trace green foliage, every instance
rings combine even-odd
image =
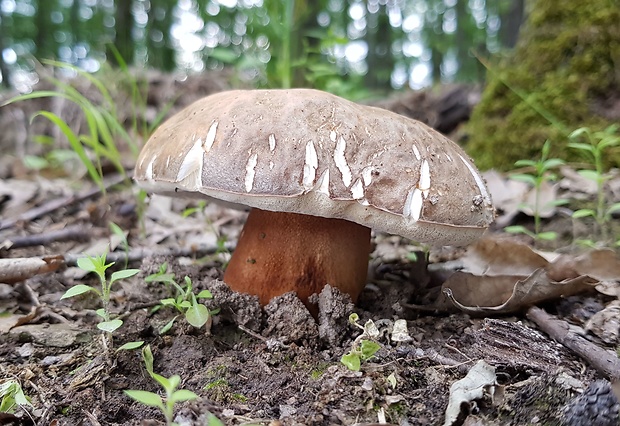
[[[528,22],[522,30],[520,43],[512,56],[489,68],[488,81],[480,103],[474,110],[468,126],[469,140],[467,148],[480,168],[509,169],[518,159],[535,157],[542,148],[542,141],[549,140],[553,143],[552,156],[571,161],[578,159],[577,153],[566,149],[566,138],[570,132],[569,127],[605,128],[612,121],[594,112],[602,108],[602,99],[620,86],[620,74],[616,73],[620,32],[617,24],[620,20],[620,9],[615,1],[595,0],[585,8],[580,0],[566,0],[561,7],[552,2],[533,2]],[[606,159],[606,165],[620,164],[620,153],[615,153]]]
[[[142,354],[146,369],[150,376],[154,380],[164,389],[165,395],[163,398],[159,395],[155,393],[141,390],[125,390],[124,393],[133,399],[145,405],[158,408],[160,409],[166,420],[166,425],[174,425],[173,419],[174,417],[174,408],[177,403],[198,399],[198,395],[191,391],[182,389],[178,389],[181,379],[179,375],[174,375],[169,378],[159,375],[153,371],[153,355],[149,344],[143,349]]]
[[[121,160],[122,156],[118,148],[118,140],[124,140],[130,148],[133,154],[137,156],[138,148],[133,138],[129,136],[122,123],[117,120],[116,105],[109,91],[104,83],[91,74],[76,67],[62,62],[48,60],[43,62],[49,65],[74,72],[91,82],[98,90],[104,102],[101,106],[94,103],[69,84],[53,77],[47,77],[56,87],[59,91],[37,91],[12,98],[6,104],[32,99],[53,97],[65,99],[74,103],[80,108],[87,122],[87,132],[83,134],[78,134],[58,115],[50,111],[38,111],[32,118],[41,117],[46,118],[57,126],[67,139],[72,149],[85,167],[91,179],[104,191],[102,163],[104,159],[110,162],[121,175],[127,176]]]
[[[511,179],[524,182],[534,188],[535,194],[535,201],[533,206],[529,206],[533,209],[535,225],[533,232],[522,226],[508,226],[504,230],[510,233],[520,233],[525,234],[536,240],[555,240],[558,235],[554,232],[541,232],[541,210],[549,206],[540,204],[540,199],[541,187],[545,182],[549,183],[556,180],[556,175],[551,171],[566,163],[562,160],[557,158],[548,158],[551,146],[550,141],[546,141],[543,146],[540,158],[536,160],[518,160],[515,164],[516,167],[525,167],[531,170],[531,173],[514,173],[510,175]],[[565,204],[568,200],[561,199],[552,201],[553,205]]]
[[[188,323],[196,328],[200,328],[211,321],[211,317],[215,312],[210,311],[204,304],[199,303],[197,299],[212,299],[212,294],[207,290],[203,290],[194,295],[191,278],[184,276],[185,287],[184,288],[176,282],[173,274],[167,273],[167,263],[164,263],[156,274],[152,274],[145,278],[145,282],[159,282],[163,283],[174,293],[174,297],[163,299],[160,302],[162,306],[169,306],[173,307],[184,316]],[[164,334],[170,330],[178,316],[176,316],[160,329],[160,334]]]
[[[141,271],[138,269],[128,269],[116,271],[112,273],[109,280],[106,277],[106,270],[115,264],[113,262],[106,264],[106,254],[102,254],[104,255],[91,257],[89,256],[78,259],[77,262],[78,267],[85,271],[95,273],[99,278],[101,290],[84,284],[79,284],[72,287],[64,293],[61,299],[73,297],[89,292],[93,292],[99,297],[102,302],[103,307],[95,312],[103,319],[96,327],[105,332],[111,333],[120,327],[124,322],[119,319],[111,319],[110,304],[110,297],[112,285],[119,280],[130,278]]]
[[[581,176],[594,182],[597,188],[597,196],[596,209],[579,209],[573,213],[573,218],[593,217],[596,221],[604,244],[608,239],[609,227],[613,213],[620,211],[620,203],[609,204],[605,186],[611,176],[605,173],[604,159],[620,146],[620,136],[618,132],[619,126],[614,124],[601,131],[592,131],[586,127],[579,128],[570,134],[571,141],[568,146],[580,152],[593,169],[584,169],[577,171]],[[585,142],[580,141],[585,138]]]
[[[30,400],[24,393],[20,383],[14,379],[9,379],[0,383],[0,413],[14,413],[17,407],[21,407],[23,408],[27,406],[32,407]]]
[[[361,367],[361,363],[369,359],[374,356],[376,352],[380,349],[380,345],[375,341],[369,339],[375,339],[379,336],[379,332],[372,320],[368,320],[363,326],[358,324],[359,316],[354,313],[349,316],[349,322],[353,325],[362,330],[362,334],[355,340],[350,351],[343,355],[340,360],[342,364],[352,371],[359,371]]]

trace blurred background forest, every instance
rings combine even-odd
[[[566,147],[570,133],[577,128],[606,129],[614,135],[620,114],[620,0],[510,0],[0,0],[0,71],[3,87],[26,93],[39,90],[64,90],[58,80],[77,76],[82,72],[97,74],[111,92],[136,91],[131,82],[138,81],[144,105],[152,110],[143,118],[153,128],[162,115],[210,93],[231,88],[267,88],[314,87],[357,101],[370,102],[422,121],[445,133],[453,133],[481,168],[511,169],[519,158],[537,158],[546,139],[552,143],[551,154],[569,161],[581,161],[580,154]],[[133,101],[113,94],[118,123],[135,122],[135,105],[126,114],[122,109]],[[3,139],[30,139],[30,134],[53,134],[48,128],[31,131],[26,124]],[[31,117],[35,110],[0,114],[0,126],[14,126],[15,117]],[[396,90],[406,97],[415,89],[430,89],[406,100],[380,104]],[[620,149],[614,148],[606,157],[607,166],[620,165]],[[39,110],[59,109],[56,104],[41,104]],[[100,97],[84,94],[102,108]],[[465,89],[455,92],[454,83]]]
[[[37,78],[35,71],[37,59],[54,59],[75,65],[90,72],[124,61],[131,66],[192,73],[221,69],[227,65],[234,66],[242,78],[260,86],[311,86],[337,92],[352,92],[340,86],[364,88],[375,95],[406,87],[418,89],[442,82],[477,82],[483,80],[485,72],[476,55],[483,57],[514,47],[524,14],[524,0],[264,0],[0,0],[0,69],[3,85],[25,91]]]

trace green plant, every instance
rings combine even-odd
[[[40,116],[46,118],[56,125],[66,137],[72,149],[85,167],[91,179],[105,191],[103,180],[102,160],[106,159],[111,162],[118,172],[125,176],[126,174],[117,145],[119,139],[124,139],[134,155],[137,156],[138,148],[134,140],[127,132],[117,118],[115,103],[104,83],[89,73],[69,64],[57,61],[47,60],[44,63],[50,66],[67,70],[77,74],[91,82],[98,90],[102,96],[104,105],[96,105],[68,83],[52,77],[47,77],[56,87],[59,91],[37,91],[12,98],[7,103],[47,97],[63,98],[76,104],[83,113],[87,123],[87,133],[77,135],[60,116],[50,111],[39,111],[33,115],[32,119]]]
[[[158,374],[153,371],[153,355],[149,344],[141,350],[146,369],[152,379],[156,381],[164,390],[165,395],[163,398],[159,395],[152,392],[140,390],[125,390],[124,393],[131,398],[145,405],[158,408],[160,409],[166,420],[166,425],[174,425],[173,418],[175,405],[180,402],[196,400],[199,396],[190,390],[178,389],[181,379],[177,374],[167,378]]]
[[[133,276],[141,271],[138,269],[128,269],[116,271],[112,273],[109,280],[106,277],[106,270],[110,267],[114,265],[114,261],[106,265],[106,254],[99,256],[89,257],[84,257],[77,260],[77,264],[82,270],[95,273],[99,277],[101,290],[85,284],[79,284],[72,287],[64,293],[61,299],[73,297],[89,292],[95,292],[102,302],[103,307],[96,311],[99,316],[104,320],[96,325],[101,331],[112,333],[122,325],[123,321],[120,318],[112,319],[110,309],[110,297],[112,285],[119,280],[128,278]]]
[[[564,204],[568,201],[564,199],[559,199],[551,201],[545,205],[541,205],[540,198],[541,188],[544,183],[549,183],[555,180],[556,176],[552,170],[566,163],[558,158],[548,158],[551,144],[548,140],[543,145],[540,158],[536,160],[530,160],[524,159],[516,161],[514,166],[527,168],[532,171],[529,173],[514,173],[510,175],[511,179],[524,182],[534,188],[535,194],[535,199],[534,203],[531,207],[533,211],[534,219],[534,230],[533,232],[523,226],[517,225],[504,228],[505,232],[525,234],[536,240],[555,240],[558,235],[554,232],[541,232],[541,210],[552,205],[556,206]]]
[[[593,167],[593,169],[583,169],[577,171],[581,176],[592,181],[596,184],[597,192],[596,209],[582,209],[576,210],[573,214],[573,218],[593,217],[596,222],[602,238],[605,243],[608,239],[608,232],[609,226],[613,213],[620,211],[620,203],[616,203],[609,205],[605,190],[605,186],[611,177],[610,175],[605,173],[605,158],[610,149],[620,146],[620,136],[618,133],[619,126],[615,124],[609,126],[602,131],[592,131],[586,127],[579,128],[572,132],[569,137],[572,141],[568,146],[581,152],[586,159]],[[579,139],[585,139],[585,142],[580,142]]]
[[[194,295],[191,278],[184,276],[185,287],[184,288],[176,282],[173,274],[167,272],[167,265],[165,262],[160,268],[158,272],[150,275],[145,278],[145,282],[162,282],[174,293],[174,297],[163,299],[160,302],[162,306],[169,306],[173,307],[184,316],[188,323],[194,327],[199,328],[210,322],[213,312],[208,309],[204,304],[198,302],[198,299],[210,299],[213,297],[209,290],[203,290]],[[170,330],[178,316],[178,315],[171,320],[160,330],[160,334],[164,334]]]
[[[352,345],[351,350],[342,356],[340,362],[352,371],[359,371],[361,367],[361,363],[373,357],[380,348],[380,346],[376,341],[367,339],[376,339],[380,334],[372,320],[368,320],[364,326],[358,324],[359,318],[357,314],[354,313],[349,316],[349,322],[363,331],[361,335],[356,338]]]
[[[30,400],[24,393],[20,383],[14,379],[9,379],[0,383],[0,413],[14,413],[17,406],[23,408],[27,406],[32,407]]]

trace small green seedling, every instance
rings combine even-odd
[[[597,200],[595,209],[582,209],[576,210],[573,214],[573,218],[593,217],[598,225],[603,241],[608,241],[608,229],[612,218],[612,214],[620,211],[620,203],[615,203],[608,206],[608,201],[605,191],[605,184],[611,179],[611,175],[605,173],[604,157],[607,155],[609,150],[620,146],[620,134],[618,134],[619,125],[612,125],[601,131],[592,131],[586,127],[580,128],[572,132],[569,137],[573,142],[568,143],[568,146],[581,152],[586,159],[594,168],[578,170],[578,173],[585,178],[592,181],[596,184],[597,192]],[[586,142],[579,142],[581,138],[585,138]]]
[[[213,297],[209,290],[203,290],[196,294],[193,293],[192,282],[190,278],[186,276],[184,277],[185,285],[185,289],[176,282],[173,274],[167,272],[167,265],[165,262],[156,273],[148,276],[145,280],[147,282],[161,282],[167,285],[169,288],[174,289],[175,297],[167,298],[160,301],[162,306],[169,306],[173,307],[184,316],[188,323],[196,328],[200,328],[211,321],[212,314],[217,313],[211,311],[203,304],[198,302],[198,299],[210,299]],[[171,320],[160,330],[160,334],[164,334],[169,331],[178,317],[178,315]]]
[[[541,188],[544,182],[548,183],[554,181],[556,177],[552,170],[566,163],[558,158],[548,158],[551,144],[547,139],[542,148],[541,157],[537,160],[520,160],[514,163],[516,167],[526,167],[532,169],[532,173],[515,173],[510,175],[511,179],[527,183],[533,187],[535,192],[535,201],[533,206],[530,206],[534,214],[534,233],[522,225],[504,227],[504,230],[509,233],[522,234],[528,235],[535,240],[555,240],[558,234],[554,232],[541,232],[541,217],[540,212],[546,207],[566,204],[569,200],[562,199],[554,200],[546,205],[541,205],[540,198]]]
[[[0,413],[14,413],[16,408],[19,407],[23,408],[27,406],[32,407],[30,400],[24,393],[20,383],[14,379],[8,379],[0,384]]]
[[[150,345],[147,345],[142,352],[143,357],[147,371],[152,378],[164,389],[165,395],[163,398],[159,395],[153,392],[138,390],[125,390],[124,393],[133,399],[145,405],[158,408],[160,409],[166,420],[166,425],[176,425],[173,421],[174,415],[174,406],[178,403],[197,399],[198,395],[191,391],[182,389],[177,389],[181,380],[180,376],[174,375],[169,378],[164,377],[158,374],[153,371],[153,357]],[[213,423],[210,418],[209,424],[217,425],[219,423]]]
[[[373,340],[368,340],[368,338],[373,339],[378,338],[380,334],[376,326],[372,320],[368,320],[363,327],[358,322],[360,317],[354,313],[349,316],[349,322],[363,331],[361,335],[357,337],[353,343],[350,351],[341,357],[341,363],[349,369],[353,371],[359,371],[361,367],[361,363],[373,357],[380,348],[379,344]]]
[[[79,258],[76,265],[85,271],[93,272],[100,278],[101,290],[84,284],[79,284],[72,287],[64,293],[61,299],[73,297],[89,292],[93,292],[97,294],[101,300],[103,307],[95,312],[104,320],[96,325],[101,331],[112,333],[124,323],[121,319],[111,319],[110,304],[110,296],[112,285],[119,280],[128,278],[133,276],[141,271],[138,269],[128,269],[117,271],[112,273],[109,280],[106,279],[106,270],[110,267],[114,265],[114,261],[106,265],[106,254],[99,256]]]

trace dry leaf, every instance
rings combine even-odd
[[[516,242],[514,238],[504,237],[486,237],[479,240],[468,248],[466,253],[461,259],[463,266],[463,271],[476,275],[497,276],[528,276],[537,269],[548,266],[548,261],[526,244]]]
[[[463,404],[471,404],[474,400],[483,398],[487,394],[494,395],[495,391],[498,386],[496,377],[495,368],[484,361],[480,360],[473,366],[464,378],[452,384],[450,388],[450,396],[448,406],[446,410],[445,417],[444,426],[452,426],[458,420]]]
[[[18,258],[0,259],[0,282],[9,284],[23,281],[33,276],[56,271],[60,266],[64,264],[64,260],[62,256],[49,256],[41,258],[36,257],[30,258]]]
[[[550,281],[545,270],[541,268],[526,278],[515,282],[515,277],[469,277],[466,285],[451,277],[441,286],[446,298],[460,310],[472,314],[500,313],[504,314],[516,312],[541,302],[580,293],[593,287],[598,282],[587,276],[582,276],[560,282]],[[475,278],[480,278],[482,283],[488,280],[496,280],[481,287],[487,290],[487,294],[482,293],[478,301],[470,300],[469,291],[477,290],[480,283],[477,284]],[[508,289],[511,284],[511,295],[500,304],[494,304]],[[455,295],[457,289],[461,299]]]
[[[607,344],[614,345],[620,343],[620,301],[617,300],[612,302],[602,310],[594,314],[587,322],[584,328],[597,336]]]

